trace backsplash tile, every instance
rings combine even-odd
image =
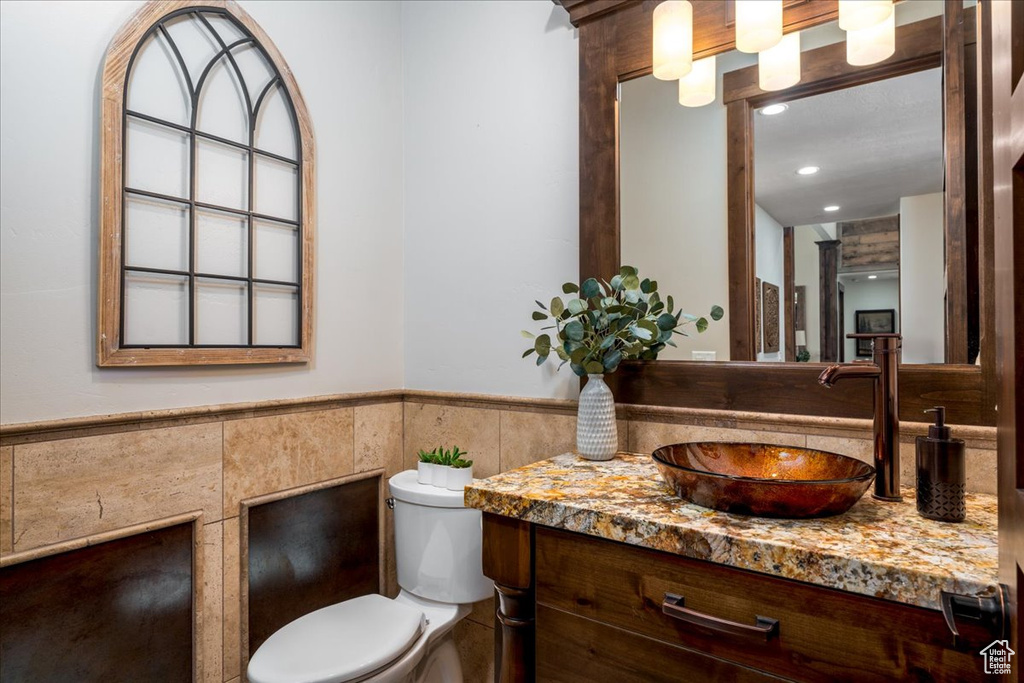
[[[18,445],[14,450],[14,550],[20,551],[73,538],[86,536],[198,509],[203,509],[205,521],[217,521],[221,516],[221,425],[213,423]]]
[[[385,469],[385,478],[392,476],[404,469],[403,446],[403,405],[400,401],[380,404],[358,406],[354,407],[354,472],[362,472],[380,468]]]
[[[224,425],[224,517],[234,516],[239,513],[239,502],[244,499],[303,485],[340,477],[353,472],[353,408],[348,407],[226,421]]]
[[[437,446],[449,447],[455,445],[469,452],[469,457],[474,463],[474,477],[481,478],[492,476],[500,471],[499,456],[500,415],[499,410],[418,403],[407,403],[405,407],[404,432],[404,442],[405,468],[411,469],[416,467],[416,453],[421,448],[429,450]]]
[[[0,447],[0,555],[11,553],[13,548],[13,446]]]
[[[698,425],[676,424],[661,422],[643,422],[631,421],[629,431],[629,452],[650,453],[659,446],[692,441],[712,441],[755,442],[802,447],[806,445],[806,437],[801,434],[781,432],[767,432],[726,428]]]

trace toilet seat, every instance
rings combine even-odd
[[[249,662],[248,673],[249,683],[341,683],[363,679],[395,662],[415,644],[424,632],[426,619],[423,611],[410,604],[371,594],[338,603],[302,616],[277,631],[261,645]]]

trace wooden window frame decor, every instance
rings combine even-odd
[[[605,378],[620,404],[796,414],[840,418],[871,418],[872,403],[870,382],[851,382],[826,390],[816,383],[825,363],[755,362],[753,202],[741,192],[729,192],[729,270],[732,361],[624,361],[617,372]],[[620,269],[618,154],[619,83],[652,73],[652,12],[657,3],[652,0],[552,0],[566,9],[571,22],[578,30],[579,54],[580,233],[579,278],[603,277]],[[995,425],[995,381],[992,288],[992,221],[990,189],[977,183],[979,251],[981,365],[903,365],[900,372],[900,419],[924,422],[923,410],[942,402],[951,422],[976,425]],[[952,2],[946,5],[944,44],[927,49],[929,54],[908,56],[906,36],[897,38],[897,56],[868,71],[881,78],[880,70],[919,69],[921,60],[945,68],[948,99],[963,92],[963,39],[968,21]],[[734,49],[734,27],[729,24],[729,2],[703,1],[693,3],[693,56],[695,60]],[[836,0],[785,0],[783,20],[785,33],[833,21],[839,16]],[[747,175],[754,169],[750,125],[730,127],[727,148],[730,187],[749,186]],[[743,84],[731,82],[733,96],[722,94],[730,117],[748,123],[752,109],[768,97],[753,85],[743,92]],[[831,73],[806,68],[798,88],[806,95],[813,88],[834,88],[844,79],[847,85],[861,77],[842,65]],[[979,128],[990,123],[991,92],[979,87]],[[983,135],[977,153],[980,168],[991,163],[992,151]],[[972,64],[983,74],[981,54]],[[948,158],[958,159],[958,151],[947,149]],[[770,97],[785,99],[792,94],[787,91]],[[946,111],[963,111],[960,105]],[[961,211],[951,204],[947,211]],[[723,90],[730,91],[728,77]]]
[[[309,112],[291,70],[270,38],[244,10],[231,0],[154,0],[141,7],[117,32],[107,52],[102,76],[99,278],[98,288],[97,361],[98,366],[144,366],[288,363],[308,362],[312,358],[315,212],[315,141]],[[128,344],[124,339],[125,270],[188,279],[188,344]],[[126,199],[127,195],[174,203],[189,210],[189,263],[184,271],[143,268],[125,262]],[[126,187],[126,146],[128,121],[136,119],[187,135],[191,181],[187,199]],[[127,94],[131,71],[145,41],[157,32],[163,35],[184,75],[192,110],[190,127],[128,110]],[[203,204],[196,199],[196,159],[198,139],[223,144],[246,153],[248,169],[248,210]],[[247,344],[196,344],[196,291],[198,279],[246,284]],[[247,226],[248,264],[244,277],[208,274],[198,271],[196,255],[196,207],[213,211],[226,211]],[[212,66],[225,58],[242,90],[249,128],[249,144],[228,140],[197,130],[196,105]],[[254,278],[254,220],[266,219],[293,226],[296,231],[296,276],[286,282]],[[254,341],[254,282],[257,287],[290,287],[296,294],[295,345],[260,345]],[[294,220],[260,216],[254,209],[255,167],[257,156],[296,167],[297,190]],[[221,46],[194,85],[185,63],[163,23],[188,13],[205,24]],[[290,110],[295,138],[295,159],[257,149],[254,133],[261,103],[275,86]],[[232,51],[246,45],[258,50],[272,76],[258,97],[250,96]],[[228,44],[211,28],[206,17],[217,14],[246,37]]]

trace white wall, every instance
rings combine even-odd
[[[401,16],[396,2],[241,2],[281,50],[297,78],[309,108],[317,136],[318,200],[315,362],[306,366],[138,369],[98,369],[95,365],[95,331],[98,193],[99,79],[108,42],[141,2],[0,2],[0,126],[0,259],[0,421],[8,423],[75,416],[402,387],[403,377],[402,103]],[[547,104],[533,108],[534,118],[549,127],[551,111]],[[446,326],[466,325],[469,313],[444,322]],[[564,231],[575,236],[575,223]],[[575,102],[575,70],[571,90]]]
[[[944,193],[934,193],[901,198],[900,203],[901,318],[903,339],[902,362],[907,363],[943,363],[945,356],[945,330],[944,213]]]
[[[757,354],[757,361],[785,361],[785,342],[786,316],[784,296],[784,250],[782,226],[769,214],[755,203],[755,266],[756,276],[764,282],[775,285],[779,290],[779,350],[775,352]],[[764,301],[762,297],[762,320],[767,320],[768,316]],[[762,338],[764,334],[764,324],[761,328]]]
[[[845,345],[845,360],[849,362],[857,359],[856,348],[856,340],[846,339],[845,335],[856,331],[856,311],[865,310],[894,309],[896,332],[900,332],[900,283],[898,279],[887,279],[867,280],[861,276],[855,281],[848,277],[840,278],[844,288],[844,332],[840,341]]]
[[[700,334],[690,329],[688,337],[675,337],[678,348],[666,347],[659,358],[673,360],[690,360],[694,351],[712,351],[719,362],[730,358],[728,287],[726,109],[720,100],[696,109],[679,105],[677,84],[647,76],[622,83],[620,99],[620,138],[621,262],[636,266],[642,274],[658,281],[661,295],[672,295],[677,307],[693,315],[706,315],[714,304],[725,308],[725,317]],[[737,68],[736,61],[745,58],[738,53],[717,60],[719,89],[723,71]]]
[[[408,388],[547,397],[574,397],[579,383],[567,367],[556,375],[554,355],[541,370],[519,356],[529,343],[520,336],[520,329],[537,329],[530,316],[535,298],[546,302],[561,291],[561,283],[578,279],[578,77],[576,36],[564,9],[544,0],[529,2],[409,2],[402,5],[405,100],[404,132],[405,148],[405,381]]]
[[[795,226],[794,231],[794,278],[795,286],[804,286],[806,299],[804,303],[805,327],[807,350],[810,355],[810,362],[820,362],[820,339],[819,248],[816,242],[822,239],[812,226]]]

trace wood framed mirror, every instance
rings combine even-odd
[[[871,388],[867,383],[824,390],[815,381],[824,363],[753,363],[754,258],[752,244],[752,219],[729,221],[728,271],[731,286],[728,306],[733,346],[740,344],[739,361],[719,362],[665,360],[625,363],[609,379],[618,401],[625,403],[843,417],[871,417]],[[623,82],[651,73],[652,12],[657,2],[598,2],[594,0],[562,0],[580,33],[580,278],[607,276],[621,266],[620,134],[619,95]],[[983,425],[994,424],[991,317],[991,205],[983,193],[962,193],[959,200],[948,203],[947,213],[958,213],[962,225],[966,201],[977,203],[979,312],[981,366],[961,364],[905,365],[901,370],[901,417],[922,422],[922,410],[936,404],[946,405],[954,422]],[[987,97],[987,92],[965,92],[964,68],[982,72],[971,50],[965,57],[963,33],[973,30],[972,16],[960,2],[947,2],[946,16],[932,21],[942,23],[939,40],[918,41],[903,35],[897,37],[897,53],[880,65],[860,68],[805,64],[803,80],[793,88],[766,96],[754,85],[746,90],[738,75],[733,79],[730,106],[739,121],[749,123],[751,107],[770,99],[790,99],[900,73],[921,70],[923,64],[942,65],[947,96],[960,99],[959,109],[947,107],[947,116],[965,116],[964,97]],[[730,3],[693,1],[694,59],[724,53],[734,48]],[[830,22],[838,17],[835,0],[786,0],[783,25],[786,33]],[[749,179],[740,176],[752,169],[750,126],[729,126],[730,187],[748,187]],[[966,155],[977,157],[980,175],[991,158],[990,150],[970,148],[963,138],[959,148],[946,145],[946,183],[966,184],[963,168]],[[749,216],[753,198],[730,192],[729,216]],[[954,230],[945,250],[963,254]],[[955,315],[949,330],[966,323],[967,316]],[[987,109],[979,105],[979,141]],[[967,339],[966,331],[954,331],[958,338]],[[783,299],[794,294],[784,288]]]

